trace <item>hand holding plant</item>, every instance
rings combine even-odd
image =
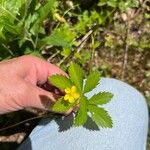
[[[74,125],[77,126],[81,126],[85,124],[89,115],[92,119],[97,125],[102,127],[111,128],[113,123],[111,118],[108,113],[104,108],[98,106],[105,104],[109,102],[113,96],[113,94],[109,92],[100,92],[94,95],[90,98],[88,99],[85,94],[93,90],[98,84],[100,80],[100,75],[98,71],[94,71],[90,73],[85,82],[85,84],[83,84],[84,75],[84,71],[82,69],[78,64],[72,63],[71,63],[68,70],[69,76],[69,78],[66,77],[62,75],[57,75],[49,76],[48,79],[49,83],[50,83],[60,89],[60,90],[64,91],[64,96],[60,97],[57,102],[53,105],[52,110],[55,112],[65,112],[69,110],[71,108],[79,104],[79,108],[77,112],[75,114],[74,121]]]

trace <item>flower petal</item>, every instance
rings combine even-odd
[[[70,95],[69,101],[70,103],[74,103],[75,101],[75,99],[71,96]]]
[[[77,93],[74,93],[73,96],[76,100],[77,99],[81,96]]]
[[[66,92],[67,94],[71,92],[70,88],[66,88],[65,90],[65,94]]]
[[[73,93],[77,91],[77,90],[76,86],[72,86],[71,89],[72,94]]]
[[[69,96],[70,97],[67,93],[64,97],[64,100],[69,100]]]

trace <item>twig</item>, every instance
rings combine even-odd
[[[65,58],[64,56],[62,60],[61,58],[61,61],[57,63],[57,66],[59,66],[66,60],[67,56],[65,56]]]
[[[36,49],[36,45],[31,37],[25,39],[29,41],[32,43],[34,50]]]
[[[13,56],[14,56],[14,53],[4,44],[2,44],[3,47]]]
[[[92,48],[91,58],[89,62],[89,68],[91,71],[92,68],[94,57],[95,50],[96,49]],[[92,44],[93,46],[94,44],[94,38],[91,34]]]
[[[124,48],[125,46],[124,56],[123,65],[122,66],[121,79],[124,80],[125,76],[125,70],[127,65],[128,57],[128,53],[129,47],[127,41],[127,40],[129,33],[130,28],[129,27],[130,20],[135,18],[136,17],[145,10],[142,9],[144,9],[143,6],[144,5],[146,4],[147,0],[142,1],[144,2],[140,2],[140,6],[131,18],[128,17],[127,23],[125,23],[126,27],[126,32],[124,40],[124,46],[125,44]],[[143,21],[140,23],[142,24],[144,20],[143,18]]]
[[[64,113],[59,113],[55,112],[55,113],[49,110],[48,113],[45,113],[38,116],[27,119],[12,125],[5,127],[0,129],[0,132],[14,127],[27,122],[30,121],[44,117],[43,118],[51,117],[55,117],[53,116],[58,117],[66,114]]]
[[[81,50],[84,46],[88,38],[93,32],[92,28],[90,31],[89,29],[89,33],[88,31],[83,38],[81,40],[77,47],[79,47],[77,49],[77,53],[81,51]]]
[[[139,87],[141,88],[146,81],[146,79],[143,79],[140,84]]]
[[[50,62],[51,62],[51,60],[61,52],[57,51],[55,52],[57,53],[55,53],[48,58],[47,61]]]
[[[127,41],[128,36],[129,32],[129,26],[128,28],[129,23],[126,23],[126,32],[124,40],[124,48],[125,46],[124,57],[122,67],[121,75],[121,79],[124,80],[125,76],[125,72],[128,59],[128,53],[129,47]]]
[[[138,16],[138,15],[144,11],[144,5],[146,4],[147,0],[143,0],[143,2],[139,0],[139,5],[140,5],[138,9],[136,10],[135,11],[133,17],[132,15],[132,19],[133,19]]]
[[[38,116],[24,120],[18,123],[5,127],[0,129],[0,132],[14,127],[29,121],[41,118],[45,115],[41,115],[39,116]]]

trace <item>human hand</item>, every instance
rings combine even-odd
[[[22,109],[26,107],[33,107],[43,109],[50,108],[50,107],[55,101],[55,93],[49,92],[37,86],[38,85],[42,85],[47,82],[47,80],[48,76],[56,74],[61,74],[65,75],[67,74],[54,65],[51,64],[43,60],[36,57],[31,56],[27,55],[29,56],[24,56],[16,58],[6,61],[0,62],[0,114],[1,114]]]

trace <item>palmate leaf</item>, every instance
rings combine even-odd
[[[84,93],[88,92],[95,88],[97,85],[100,79],[100,73],[98,71],[95,71],[91,72],[86,81],[86,83],[84,87]]]
[[[84,124],[87,120],[87,109],[88,103],[86,102],[88,102],[86,97],[84,95],[82,98],[81,96],[80,103],[80,107],[75,118],[74,124],[75,126],[79,126],[84,125]]]
[[[109,92],[101,92],[99,93],[94,95],[90,98],[89,103],[90,104],[100,105],[105,104],[109,102],[110,102],[111,98],[112,100],[113,94]]]
[[[48,44],[56,46],[60,46],[67,49],[71,48],[71,42],[67,39],[66,34],[62,31],[58,30],[54,30],[50,36],[46,37],[41,41],[40,40],[39,46],[42,46],[44,44]]]
[[[23,5],[25,2],[24,0],[10,0],[12,1],[8,0],[0,0],[0,16],[3,15],[10,15],[6,17],[10,17],[10,16],[14,18],[15,18],[18,13],[19,16],[19,10]]]
[[[15,23],[19,20],[17,17],[21,14],[20,13],[19,11],[22,6],[23,6],[24,2],[24,0],[0,0],[0,18],[1,32],[0,30],[1,34],[1,35],[5,35],[2,37],[6,38],[6,33],[9,32],[11,33],[9,34],[16,34],[17,28],[18,28]],[[15,20],[16,22],[14,22]],[[9,37],[8,39],[10,39]]]
[[[44,6],[40,7],[40,9],[38,10],[40,17],[40,21],[43,21],[45,18],[46,20],[46,18],[52,10],[53,9],[56,7],[56,0],[48,0]]]
[[[88,92],[92,90],[98,84],[99,80],[100,77],[99,72],[95,71],[91,73],[88,77],[87,81],[85,85],[84,91],[82,90],[83,86],[83,72],[82,68],[78,65],[74,63],[71,63],[69,68],[68,70],[70,78],[69,80],[67,77],[60,75],[54,75],[49,77],[48,79],[49,83],[50,83],[62,90],[63,90],[66,88],[71,88],[74,84],[78,89],[78,91],[81,97],[80,97],[79,101],[74,102],[76,103],[68,103],[70,102],[64,100],[64,97],[60,98],[54,105],[53,104],[52,111],[56,112],[60,112],[60,113],[68,111],[71,108],[75,106],[79,102],[79,104],[80,106],[78,111],[75,116],[74,121],[74,125],[76,126],[80,126],[85,124],[87,120],[88,116],[88,112],[91,113],[91,117],[94,122],[99,126],[107,128],[111,128],[112,126],[112,120],[107,111],[103,108],[96,106],[99,105],[105,104],[109,102],[113,96],[114,95],[108,92],[101,92],[97,94],[96,94],[89,99],[86,99],[88,98],[84,96],[84,92]]]
[[[73,86],[73,84],[70,79],[69,79],[66,77],[62,75],[51,75],[53,76],[49,76],[48,79],[49,83],[50,83],[58,88],[62,90],[64,90],[64,89],[69,87],[69,88]]]
[[[97,125],[102,127],[102,128],[106,127],[104,128],[112,128],[112,123],[113,125],[112,120],[108,113],[104,108],[98,107],[94,105],[89,105],[88,108],[92,115],[93,122],[94,120]]]
[[[72,62],[70,65],[68,70],[71,81],[73,82],[80,91],[81,92],[82,91],[83,83],[83,72],[82,68],[78,65]]]
[[[70,103],[63,100],[65,99],[62,98],[58,99],[54,105],[53,104],[52,111],[61,113],[65,112],[75,105],[75,103]]]
[[[39,40],[37,44],[39,48],[43,47],[45,45],[51,45],[56,46],[63,47],[63,49],[71,49],[71,48],[74,43],[74,39],[75,39],[77,35],[76,36],[76,32],[72,31],[67,25],[62,25],[64,26],[59,26],[61,27],[57,28],[52,31],[51,35],[47,36],[40,40]]]

